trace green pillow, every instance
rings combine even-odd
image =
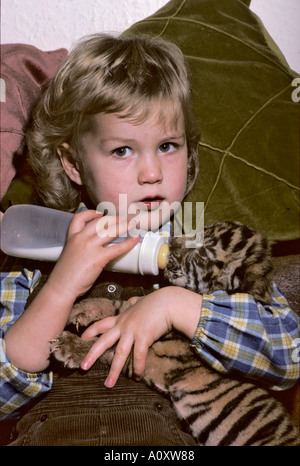
[[[292,82],[296,75],[288,66],[284,58],[256,16],[248,9],[249,1],[233,0],[173,0],[151,16],[133,25],[124,33],[132,35],[144,33],[160,36],[178,44],[183,52],[191,69],[195,111],[201,134],[199,149],[200,172],[195,186],[186,201],[203,201],[205,209],[204,224],[225,220],[238,220],[259,230],[271,240],[291,240],[299,237],[299,104],[292,99]]]

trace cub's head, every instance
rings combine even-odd
[[[171,239],[167,265],[164,274],[165,278],[173,285],[182,287],[196,291],[195,284],[195,269],[200,270],[203,259],[199,253],[199,249],[195,248],[187,247],[187,242],[191,239],[183,235],[182,237],[174,237]]]
[[[172,284],[177,286],[186,287],[187,283],[187,275],[185,272],[185,259],[187,252],[185,245],[185,237],[173,237],[170,242],[170,247],[169,251],[168,256],[167,266],[164,272],[165,278]]]

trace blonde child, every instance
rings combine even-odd
[[[197,133],[192,111],[190,87],[182,53],[175,45],[159,39],[143,37],[114,37],[106,35],[95,35],[79,43],[59,68],[48,89],[39,102],[34,115],[34,125],[28,136],[30,161],[39,179],[38,191],[46,206],[77,212],[70,226],[67,241],[62,254],[39,293],[25,310],[26,299],[40,277],[38,270],[6,274],[1,285],[14,291],[10,296],[18,296],[17,302],[12,298],[2,303],[2,360],[7,368],[3,377],[3,416],[8,416],[32,398],[50,389],[52,385],[51,373],[47,372],[50,353],[50,340],[62,331],[75,300],[90,289],[108,262],[134,247],[139,237],[131,236],[122,243],[106,248],[113,235],[130,231],[137,225],[127,217],[128,210],[144,209],[140,229],[158,228],[165,219],[161,217],[162,206],[182,201],[193,186],[197,173]],[[81,337],[88,338],[102,334],[82,363],[82,368],[88,370],[107,348],[117,342],[116,354],[105,383],[107,387],[114,387],[127,356],[133,347],[135,378],[142,377],[148,347],[164,334],[174,328],[185,334],[202,358],[217,370],[224,372],[236,371],[261,380],[274,389],[290,388],[299,376],[299,368],[292,357],[298,330],[297,318],[274,285],[272,305],[265,307],[248,295],[229,296],[225,292],[202,296],[182,288],[166,286],[136,301],[126,313],[91,325]],[[116,216],[103,216],[100,220],[96,208],[99,202],[110,202],[116,206]],[[127,212],[119,209],[120,194],[127,196]]]

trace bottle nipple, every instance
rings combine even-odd
[[[160,270],[161,269],[165,269],[167,265],[168,256],[169,250],[169,244],[165,243],[160,247],[157,258],[157,264]]]

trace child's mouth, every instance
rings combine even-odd
[[[151,211],[157,209],[164,200],[163,198],[159,196],[154,196],[156,197],[151,197],[145,198],[140,201],[136,203],[137,208],[141,210],[146,210]]]
[[[142,199],[131,204],[128,211],[130,218],[134,220],[138,226],[136,227],[144,230],[148,230],[157,231],[159,227],[169,221],[172,214],[169,203],[165,198],[159,195],[146,197]]]

